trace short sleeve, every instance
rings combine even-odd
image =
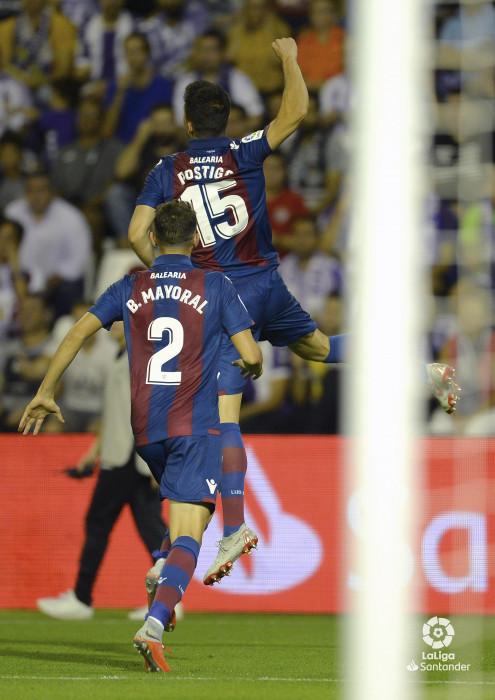
[[[267,128],[254,132],[244,137],[239,141],[235,142],[238,147],[237,150],[239,159],[252,164],[261,165],[267,156],[271,154],[272,150],[269,145],[267,137]]]
[[[148,173],[142,190],[136,201],[136,205],[146,205],[155,208],[160,204],[170,198],[167,194],[167,189],[169,188],[164,187],[165,163],[163,159]]]
[[[222,326],[230,336],[252,327],[254,323],[231,281],[227,277],[223,276],[223,287],[221,297],[221,304]]]
[[[114,322],[123,320],[123,303],[125,278],[116,282],[106,289],[106,290],[97,300],[93,306],[87,310],[97,317],[101,322],[103,327],[105,327],[108,331]]]

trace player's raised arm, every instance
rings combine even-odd
[[[46,416],[53,413],[60,421],[64,422],[60,409],[54,399],[56,387],[66,369],[74,359],[86,340],[102,327],[101,321],[91,313],[86,313],[68,332],[51,360],[45,376],[34,398],[27,406],[19,424],[18,430],[26,436],[34,425],[33,435],[37,435]]]
[[[277,116],[270,124],[267,131],[267,139],[272,150],[276,149],[288,136],[294,132],[307,114],[308,104],[308,91],[297,60],[297,45],[294,39],[290,38],[276,39],[272,44],[272,48],[282,64],[284,76],[284,88],[281,105]]]
[[[252,377],[256,380],[262,373],[262,366],[263,360],[262,353],[258,345],[255,341],[250,329],[246,329],[230,337],[241,358],[232,363],[239,367],[244,377]]]
[[[132,247],[138,256],[147,267],[151,267],[155,257],[155,253],[148,234],[155,215],[155,208],[147,205],[140,205],[138,204],[135,209],[129,225],[128,234],[129,241]]]

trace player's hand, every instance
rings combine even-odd
[[[34,425],[33,435],[37,435],[39,432],[46,416],[53,414],[57,417],[60,422],[65,422],[59,407],[53,398],[36,395],[33,399],[27,406],[23,414],[19,424],[18,431],[25,435],[29,434],[30,430]]]
[[[272,42],[272,48],[274,52],[281,62],[287,58],[293,58],[297,61],[297,46],[296,41],[292,38],[280,38]]]
[[[262,373],[262,363],[250,364],[246,363],[243,359],[239,359],[231,363],[239,368],[243,377],[247,378],[252,377],[250,378],[256,379],[260,377]]]

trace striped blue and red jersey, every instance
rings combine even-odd
[[[136,444],[140,446],[177,436],[204,435],[219,429],[217,373],[221,342],[224,332],[231,336],[253,326],[252,322],[233,285],[222,273],[198,269],[193,266],[189,257],[182,255],[162,255],[157,258],[150,269],[126,276],[109,287],[89,310],[107,329],[116,321],[123,320],[129,359],[131,383],[131,422]]]
[[[230,277],[245,276],[264,269],[277,268],[279,259],[272,242],[272,234],[266,202],[263,161],[271,152],[265,131],[261,130],[240,139],[231,139],[224,137],[190,140],[187,150],[163,158],[149,173],[142,191],[137,200],[137,205],[145,205],[155,208],[160,204],[171,199],[180,199],[191,202],[197,217],[200,242],[193,252],[192,261],[196,267],[225,272]]]

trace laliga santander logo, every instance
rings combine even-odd
[[[423,626],[423,642],[434,649],[442,649],[450,646],[455,635],[455,631],[449,619],[435,616],[427,621]]]
[[[221,587],[215,588],[216,592],[242,595],[251,594],[270,594],[293,588],[311,577],[319,568],[323,553],[323,547],[320,537],[308,524],[296,516],[283,511],[275,490],[267,478],[252,448],[246,446],[248,461],[247,479],[251,493],[255,496],[268,525],[268,536],[264,538],[260,525],[246,507],[246,521],[259,535],[259,549],[249,558],[249,568],[244,564],[246,557],[241,557],[235,564],[231,575],[222,579]],[[219,517],[213,519],[205,533],[194,578],[201,582],[203,574],[217,554],[217,542],[222,538],[222,524]]]

